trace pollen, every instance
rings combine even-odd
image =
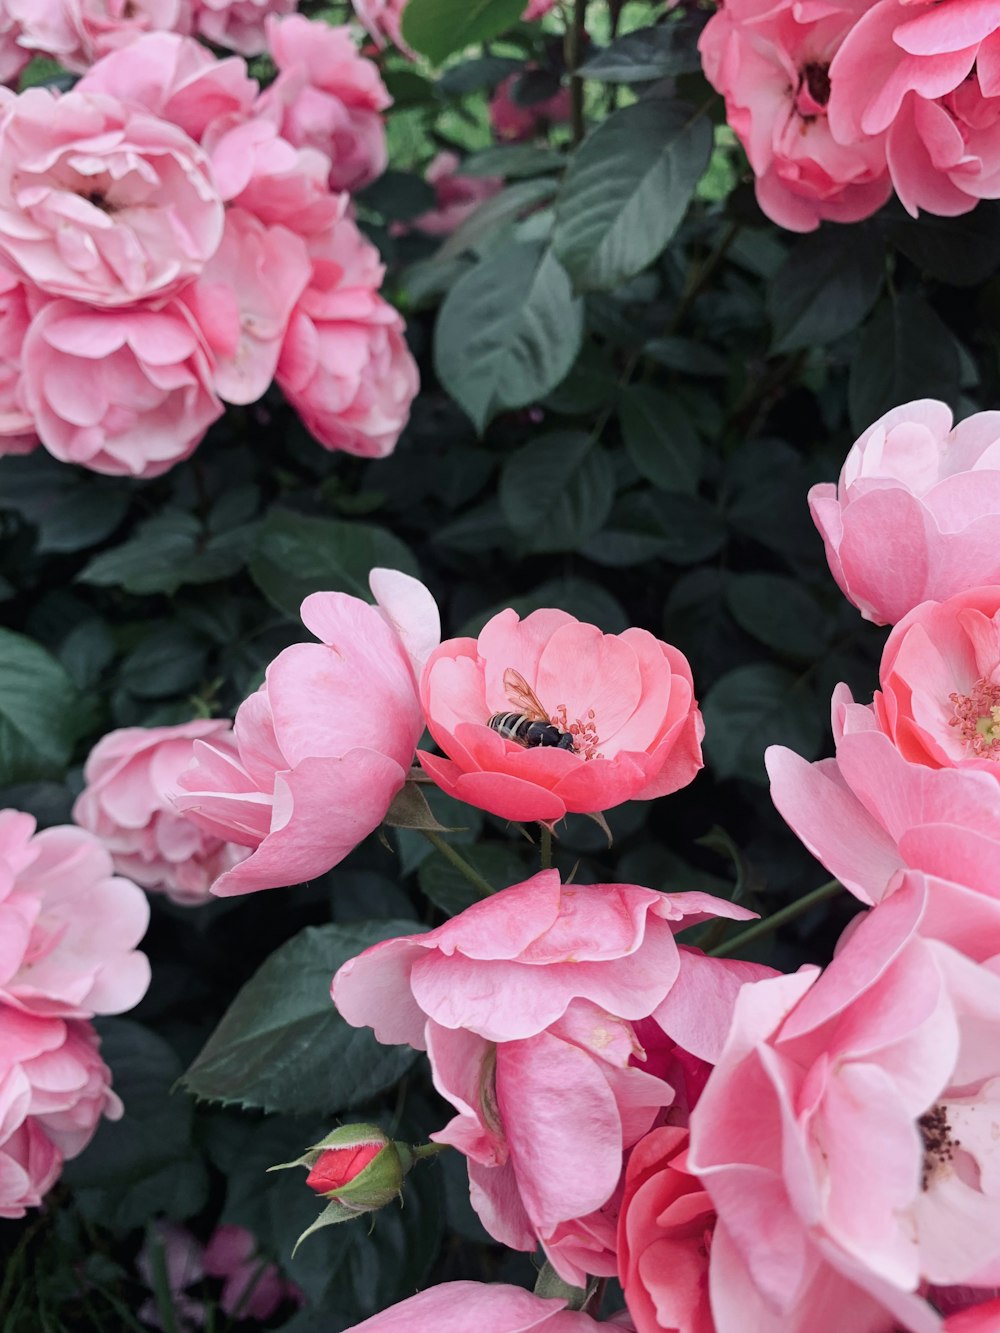
[[[969,695],[951,693],[949,698],[954,707],[954,717],[949,720],[949,725],[958,729],[962,739],[976,758],[1000,759],[1000,686],[981,677],[975,682]]]
[[[586,760],[604,757],[598,749],[601,743],[597,730],[595,719],[596,715],[593,709],[588,710],[585,717],[570,721],[566,705],[561,703],[551,715],[550,720],[554,726],[572,735],[575,751]]]
[[[959,1140],[953,1138],[945,1107],[936,1104],[917,1121],[924,1147],[924,1155],[921,1182],[922,1191],[926,1191],[936,1171],[953,1160],[955,1150],[961,1146]]]

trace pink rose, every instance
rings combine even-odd
[[[104,56],[128,46],[146,33],[160,31],[187,33],[191,32],[191,0],[5,0],[7,11],[20,25],[20,45],[55,59],[65,67],[79,73]]]
[[[160,119],[172,123],[199,144],[209,124],[220,117],[251,113],[258,90],[257,82],[248,76],[245,62],[237,57],[217,59],[199,41],[171,33],[158,33],[141,36],[125,50],[108,55],[92,67],[76,85],[76,91],[102,93],[145,110]]]
[[[838,0],[835,4],[812,7],[785,0],[776,7],[767,0],[729,0],[710,19],[699,41],[705,76],[726,99],[726,119],[743,144],[756,178],[756,196],[761,209],[779,225],[799,232],[812,231],[825,219],[848,223],[867,217],[883,205],[891,190],[885,155],[884,136],[870,137],[848,147],[838,140],[827,117],[836,78],[835,56],[865,6],[862,0]]]
[[[361,236],[352,220],[343,215],[325,236],[311,239],[312,278],[291,317],[278,362],[276,379],[284,394],[318,442],[328,449],[339,449],[364,457],[384,457],[391,453],[409,417],[409,408],[420,386],[416,364],[405,342],[402,316],[377,293],[383,270],[374,247]]]
[[[970,1307],[948,1317],[944,1326],[947,1333],[995,1333],[1000,1326],[1000,1298]]]
[[[491,618],[477,639],[448,640],[431,656],[420,684],[430,732],[448,759],[420,751],[420,762],[436,783],[451,795],[508,820],[555,822],[569,812],[601,812],[629,799],[650,799],[671,793],[690,782],[702,765],[700,742],[704,732],[688,662],[678,650],[636,627],[610,636],[560,610],[536,610],[522,622],[510,608]],[[512,684],[511,670],[527,685],[562,738],[557,746],[551,738],[529,749],[489,727],[491,717],[512,713],[523,716],[530,704]]]
[[[563,1246],[567,1224],[602,1209],[617,1188],[624,1152],[650,1129],[660,1109],[674,1102],[675,1086],[641,1067],[648,1059],[635,1024],[652,1017],[651,1039],[663,1042],[661,1028],[694,1056],[713,1056],[721,1047],[732,1007],[728,960],[707,959],[695,950],[679,950],[673,933],[716,915],[745,920],[749,912],[701,893],[665,895],[634,885],[562,885],[557,871],[546,871],[500,892],[428,933],[383,941],[343,965],[333,980],[332,996],[343,1017],[354,1026],[372,1025],[378,1040],[428,1050],[436,1087],[459,1112],[433,1139],[456,1146],[469,1160],[471,1199],[488,1232],[513,1249],[532,1250],[540,1239],[559,1274],[578,1284],[583,1276]],[[742,981],[747,965],[735,965]]]
[[[212,389],[212,370],[203,341],[185,305],[175,300],[158,309],[100,310],[60,299],[44,306],[31,323],[23,349],[22,395],[44,446],[56,457],[110,475],[156,477],[191,454],[223,408]]]
[[[233,731],[238,751],[196,740],[194,766],[181,775],[177,807],[209,833],[253,849],[250,857],[222,875],[212,889],[222,897],[299,883],[327,871],[378,826],[405,780],[424,723],[414,673],[439,636],[437,609],[429,593],[417,580],[395,571],[372,570],[371,583],[379,604],[377,608],[343,593],[315,593],[302,602],[302,620],[321,642],[293,645],[268,666],[264,685],[239,707]]]
[[[689,1164],[710,1194],[720,1217],[713,1250],[712,1300],[718,1333],[761,1327],[783,1327],[793,1310],[808,1311],[808,1328],[817,1331],[891,1326],[890,1315],[912,1333],[934,1333],[941,1321],[919,1296],[926,1283],[988,1285],[1000,1276],[1000,1232],[995,1224],[1000,1200],[1000,1145],[993,1130],[1000,1112],[1000,957],[980,966],[925,933],[926,892],[917,876],[857,923],[822,976],[812,968],[742,989],[737,1000],[730,1038],[692,1117]],[[854,1302],[884,1311],[885,1326],[829,1301],[835,1287],[855,1292]],[[724,1283],[730,1249],[740,1258],[750,1279],[746,1289]],[[719,1235],[724,1229],[723,1255],[717,1258]]]
[[[117,1120],[122,1114],[122,1105],[110,1088],[110,1072],[100,1059],[98,1038],[89,1023],[41,1016],[0,1005],[0,1218],[21,1218],[28,1207],[38,1206],[61,1172],[63,1162],[78,1155],[92,1138],[102,1115]]]
[[[476,177],[457,174],[461,161],[457,154],[444,150],[435,156],[425,171],[425,180],[434,188],[436,200],[435,208],[412,219],[411,228],[435,237],[449,235],[471,215],[481,203],[497,194],[503,186],[502,178],[495,177]]]
[[[178,128],[104,94],[70,92],[62,96],[42,88],[31,88],[10,103],[0,121],[0,249],[11,265],[45,292],[72,297],[98,307],[122,306],[150,297],[164,297],[198,274],[216,249],[222,237],[223,209],[206,157],[194,142]]]
[[[30,322],[28,291],[16,276],[0,265],[0,455],[29,453],[39,444],[32,417],[25,407],[22,390],[21,353]]]
[[[921,399],[889,411],[863,433],[847,455],[837,486],[823,482],[809,491],[810,511],[825,543],[830,568],[839,586],[867,620],[893,624],[925,599],[942,600],[976,585],[1000,582],[1000,412],[978,412],[952,428],[952,414],[944,403]]]
[[[293,1296],[295,1288],[284,1280],[275,1264],[263,1262],[258,1253],[257,1241],[253,1234],[244,1227],[228,1224],[216,1227],[205,1248],[202,1260],[206,1274],[225,1279],[219,1304],[226,1315],[233,1319],[263,1321],[269,1320],[283,1302]]]
[[[258,400],[272,383],[293,308],[305,290],[312,273],[312,263],[304,239],[282,226],[267,227],[244,208],[229,207],[222,243],[196,283],[183,292],[183,301],[190,309],[213,356],[213,388],[227,403],[246,404]]]
[[[351,1328],[347,1333],[468,1333],[471,1328],[486,1333],[597,1333],[608,1325],[600,1324],[586,1314],[567,1310],[563,1298],[545,1299],[518,1287],[501,1284],[483,1284],[471,1281],[456,1281],[435,1286],[383,1311]]]
[[[9,0],[0,9],[0,85],[15,87],[21,73],[32,57],[32,53],[18,40],[21,34],[21,25],[10,10]]]
[[[144,887],[166,892],[174,901],[189,906],[206,901],[212,882],[246,855],[245,850],[206,833],[178,812],[171,798],[179,793],[178,776],[193,760],[195,739],[210,740],[215,749],[237,757],[229,720],[204,720],[179,725],[148,728],[135,727],[114,731],[102,738],[90,753],[83,772],[87,784],[74,805],[73,819],[96,836],[113,857],[116,870]]]
[[[259,55],[267,49],[266,24],[269,16],[290,14],[296,7],[297,0],[195,0],[195,23],[198,34],[215,44],[235,51],[244,56]]]
[[[526,105],[514,101],[512,93],[519,76],[515,74],[509,76],[499,84],[491,99],[489,108],[491,125],[497,138],[507,142],[520,142],[528,140],[545,130],[550,125],[564,123],[569,120],[571,113],[571,94],[568,88],[562,87],[551,97]]]
[[[331,163],[329,185],[332,190],[357,191],[383,173],[388,162],[382,113],[392,102],[375,63],[360,55],[348,27],[333,27],[320,20],[312,21],[298,14],[281,20],[267,20],[268,47],[280,74],[259,99],[258,113],[273,120],[283,138],[297,147],[311,147],[324,153]]]
[[[35,819],[15,810],[0,811],[0,1033],[12,1008],[47,1016],[82,1018],[123,1012],[138,1003],[148,987],[150,970],[147,958],[134,950],[146,930],[150,911],[144,894],[129,881],[114,877],[111,858],[91,833],[66,825],[35,833]]]

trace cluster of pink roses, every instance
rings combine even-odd
[[[936,4],[903,0],[838,0],[818,6],[793,0],[725,0],[706,27],[699,43],[706,77],[726,99],[727,119],[747,150],[761,208],[778,224],[799,232],[814,229],[824,218],[848,223],[871,215],[895,192],[908,211],[953,216],[970,211],[981,198],[1000,198],[1000,17],[988,0],[937,0]]]
[[[405,344],[401,316],[378,294],[384,267],[349,215],[349,194],[375,178],[386,166],[382,112],[390,100],[375,65],[358,54],[349,31],[293,15],[265,20],[266,39],[279,76],[262,93],[239,56],[219,60],[193,38],[168,32],[146,33],[97,60],[69,94],[36,87],[4,99],[0,118],[0,452],[25,452],[40,443],[58,458],[111,474],[154,477],[189,455],[227,403],[250,404],[275,380],[321,445],[378,457],[393,449],[418,386],[416,366]]]
[[[22,1217],[26,1208],[37,1205],[61,1173],[63,1162],[79,1154],[93,1136],[102,1114],[114,1120],[122,1113],[90,1018],[129,1010],[143,997],[150,977],[146,957],[134,949],[146,930],[149,906],[142,892],[128,881],[114,877],[110,857],[93,835],[67,825],[35,833],[35,822],[28,814],[0,810],[0,1218]]]

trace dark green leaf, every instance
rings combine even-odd
[[[850,373],[849,398],[851,422],[858,435],[889,409],[916,398],[938,398],[954,404],[959,391],[960,359],[956,342],[948,329],[930,305],[916,293],[906,292],[881,303],[866,330]]]
[[[16,510],[37,529],[37,547],[42,552],[74,552],[95,546],[111,535],[127,511],[131,493],[128,484],[117,479],[99,477],[56,460],[41,449],[27,456],[4,458],[0,464],[0,508]]]
[[[501,472],[499,491],[501,505],[509,523],[531,552],[549,552],[575,549],[600,530],[609,515],[614,495],[614,469],[607,451],[590,437],[579,432],[565,432],[539,437],[509,456]]]
[[[620,401],[619,412],[625,444],[633,463],[642,475],[662,490],[692,494],[697,490],[701,461],[701,447],[697,434],[680,405],[666,394],[652,386],[638,385],[625,389]]]
[[[4,785],[60,775],[70,757],[79,729],[79,697],[68,675],[58,661],[31,639],[0,628],[0,784]]]
[[[823,610],[809,591],[798,581],[790,577],[767,573],[731,574],[725,585],[726,602],[735,622],[749,634],[778,653],[811,662],[822,654],[827,644],[829,630]]]
[[[581,347],[583,322],[582,302],[574,297],[565,271],[545,246],[508,244],[461,278],[447,296],[439,315],[435,340],[435,365],[443,384],[481,431],[498,411],[527,405],[552,390],[569,371]]]
[[[980,200],[974,209],[960,217],[938,217],[924,211],[918,219],[901,216],[897,219],[887,219],[886,233],[890,241],[924,273],[943,282],[962,287],[976,286],[984,282],[1000,265],[1000,204],[993,200]]]
[[[555,194],[556,183],[548,178],[523,180],[513,183],[479,205],[475,210],[441,245],[434,259],[439,263],[458,257],[467,252],[483,255],[507,239],[515,223],[549,202]]]
[[[873,228],[831,226],[798,240],[770,286],[767,298],[774,335],[772,351],[777,353],[828,343],[858,327],[877,301],[884,274],[884,253],[881,241]]]
[[[388,567],[415,575],[418,571],[410,550],[394,535],[382,527],[362,523],[305,516],[289,509],[274,508],[267,514],[248,568],[252,578],[271,603],[290,617],[297,618],[303,597],[317,591],[343,591],[369,600],[368,575],[373,567]]]
[[[588,60],[579,70],[583,77],[611,83],[635,83],[662,79],[668,76],[697,70],[701,65],[696,47],[696,32],[691,22],[668,22],[657,26],[635,30],[621,37],[610,46]]]
[[[435,63],[440,63],[452,52],[460,51],[472,45],[489,41],[514,25],[520,17],[523,7],[519,0],[409,0],[403,11],[402,34],[406,42]]]
[[[165,624],[141,641],[126,658],[122,666],[122,682],[130,693],[140,698],[156,699],[165,698],[193,689],[201,679],[206,663],[206,647],[202,638],[180,624]]]
[[[601,564],[617,567],[638,563],[653,558],[661,558],[680,565],[692,564],[707,559],[721,548],[725,539],[725,524],[719,512],[700,497],[676,495],[664,492],[649,491],[626,498],[615,506],[608,526],[585,544],[584,554]]]
[[[480,177],[496,176],[508,179],[525,178],[560,171],[566,164],[567,158],[553,149],[527,144],[498,144],[473,154],[463,162],[459,169],[459,174]]]
[[[411,173],[389,170],[355,196],[359,204],[373,210],[389,220],[409,220],[433,208],[435,204],[435,191],[425,180]]]
[[[453,916],[480,900],[480,894],[467,878],[440,853],[435,851],[425,858],[419,867],[418,876],[422,892],[446,915]],[[461,855],[498,891],[520,882],[530,873],[526,868],[525,858],[509,845],[497,843],[487,843],[474,846],[463,846]]]
[[[688,375],[711,377],[726,375],[729,369],[726,359],[710,347],[680,336],[667,336],[651,340],[645,344],[643,351],[646,356],[672,370]]]
[[[766,748],[773,744],[788,746],[808,759],[814,758],[821,740],[824,724],[823,712],[814,694],[793,673],[769,664],[750,664],[736,667],[718,680],[708,692],[703,703],[706,730],[705,747],[709,762],[718,778],[740,777],[766,784],[763,756]]]
[[[351,1028],[332,1005],[329,988],[334,974],[342,964],[379,940],[413,932],[413,921],[380,921],[349,925],[331,925],[307,928],[274,952],[236,996],[213,1035],[184,1076],[183,1085],[198,1098],[292,1114],[330,1114],[360,1104],[396,1081],[416,1056],[409,1048],[380,1045],[368,1028]]]
[[[201,584],[230,576],[244,566],[255,528],[246,526],[209,537],[192,515],[177,511],[166,511],[140,524],[135,536],[120,546],[94,557],[78,577],[83,582],[101,586],[116,586],[135,594],[164,593],[171,594],[184,584]]]
[[[438,92],[445,97],[456,97],[486,89],[492,90],[510,75],[518,73],[523,67],[523,61],[511,57],[483,56],[452,66],[441,75],[437,83]]]
[[[662,252],[682,219],[697,183],[708,163],[713,138],[709,121],[684,107],[652,97],[613,114],[595,129],[576,153],[557,198],[554,249],[580,290],[609,290],[646,267]]]

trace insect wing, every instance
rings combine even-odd
[[[508,668],[504,671],[503,680],[504,689],[511,704],[532,721],[549,723],[549,716],[522,675],[514,668]]]

